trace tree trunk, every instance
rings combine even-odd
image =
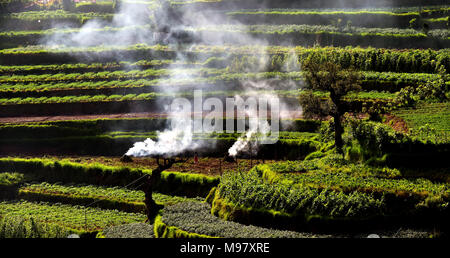
[[[158,167],[153,170],[151,176],[147,176],[143,190],[145,194],[145,198],[144,203],[146,206],[147,221],[150,221],[157,213],[161,206],[156,203],[153,199],[152,194],[157,185],[160,181],[162,172],[172,167],[176,163],[184,162],[187,160],[178,160],[170,158],[171,159],[164,159],[161,165],[160,160],[158,157],[156,160]]]
[[[159,207],[153,199],[152,195],[153,191],[157,184],[160,180],[163,169],[159,166],[157,167],[159,168],[154,169],[151,176],[147,177],[144,188],[145,198],[144,203],[146,207],[147,221],[149,221],[156,215],[158,210],[159,210]]]
[[[342,109],[341,96],[339,96],[332,91],[330,95],[331,99],[335,106],[335,111],[333,115],[334,121],[335,140],[336,152],[343,155],[343,141],[342,139],[343,129],[341,121],[341,117],[343,113],[341,110]]]
[[[334,121],[335,139],[335,143],[336,149],[339,154],[343,154],[343,139],[342,141],[343,128],[341,122],[341,118],[339,114],[337,114],[334,116]]]

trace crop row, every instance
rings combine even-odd
[[[340,28],[335,26],[316,25],[299,25],[286,24],[282,25],[212,25],[201,27],[197,27],[190,29],[193,31],[213,31],[218,32],[222,31],[229,32],[240,32],[256,34],[258,33],[265,34],[275,34],[280,35],[292,33],[316,33],[320,32],[325,33],[348,33],[358,35],[358,34],[363,35],[393,36],[404,37],[427,36],[446,39],[450,36],[450,33],[446,30],[430,30],[426,35],[424,32],[411,29],[383,28],[375,28],[353,27]]]
[[[297,171],[296,169],[292,170],[279,170],[280,175],[271,175],[270,180],[271,183],[280,182],[284,180],[290,180],[290,184],[295,185],[307,185],[316,187],[322,189],[330,189],[347,193],[357,191],[364,193],[377,193],[381,195],[389,193],[404,198],[407,196],[414,198],[441,197],[448,201],[450,197],[450,189],[448,184],[444,183],[437,183],[423,178],[411,179],[401,178],[399,171],[394,169],[375,169],[358,165],[345,165],[340,167],[327,164],[311,168],[303,167],[303,173],[292,173]],[[256,169],[262,173],[266,173],[265,177],[272,172],[270,165],[265,166],[260,166]],[[290,164],[289,168],[296,168],[295,164]],[[276,164],[277,168],[279,169],[280,164]]]
[[[70,103],[93,102],[108,102],[144,100],[151,100],[155,99],[156,93],[143,93],[138,95],[137,94],[119,95],[92,95],[94,96],[87,95],[75,96],[53,97],[47,97],[31,98],[33,97],[23,98],[0,99],[0,105],[34,104],[53,103]]]
[[[179,52],[189,60],[194,61],[205,60],[212,57],[221,58],[229,56],[225,61],[229,64],[233,62],[244,65],[250,61],[259,63],[262,57],[268,64],[277,59],[282,65],[289,60],[302,60],[310,58],[317,62],[330,61],[338,63],[345,68],[352,67],[358,70],[415,73],[437,73],[442,65],[448,71],[450,67],[450,53],[448,49],[438,50],[405,49],[401,50],[352,47],[341,48],[331,47],[322,47],[306,48],[302,47],[258,46],[212,46],[199,45],[183,50]],[[176,59],[176,51],[167,46],[134,45],[125,47],[99,47],[46,49],[40,46],[0,50],[0,63],[4,65],[22,64],[21,65],[48,63],[56,63],[65,64],[71,61],[100,62],[116,61],[113,57],[118,56],[130,57],[129,59],[120,61],[135,60],[172,59]]]
[[[231,25],[226,25],[222,26],[206,26],[202,28],[194,28],[190,30],[193,34],[193,37],[200,37],[206,39],[209,43],[216,44],[223,43],[223,37],[230,44],[247,44],[248,40],[242,38],[242,34],[249,35],[255,39],[265,41],[271,45],[288,45],[311,46],[317,45],[324,46],[356,46],[386,48],[422,48],[443,49],[448,47],[450,41],[449,37],[448,30],[431,30],[427,33],[420,33],[414,30],[375,29],[369,28],[346,28],[341,30],[335,27],[329,26],[301,25],[253,25],[249,26]],[[219,33],[222,37],[216,37]]]
[[[60,226],[80,233],[93,232],[99,231],[108,226],[120,225],[122,224],[142,222],[147,218],[142,214],[121,212],[116,210],[102,210],[97,208],[74,206],[59,204],[37,203],[23,201],[18,202],[0,202],[0,217],[9,216],[18,216],[28,218],[32,217],[36,222],[43,222]]]
[[[145,205],[144,203],[145,195],[143,191],[133,190],[119,187],[109,188],[93,186],[68,186],[44,183],[38,184],[31,184],[20,187],[18,191],[18,198],[29,201],[42,202],[64,203],[74,205],[81,205],[83,206],[96,204],[94,207],[105,209],[119,210],[129,212],[141,213],[145,211]],[[158,193],[154,193],[153,198],[158,204],[165,205],[171,205],[189,200],[194,201],[198,199],[174,196],[170,196]]]
[[[90,13],[72,13],[61,10],[54,11],[32,11],[16,13],[5,14],[0,16],[0,21],[2,25],[1,31],[12,30],[39,30],[48,29],[54,26],[55,23],[61,23],[65,25],[70,25],[80,27],[88,21],[94,19],[110,21],[112,20],[113,16],[112,14]]]
[[[117,131],[127,132],[140,131],[146,132],[151,131],[161,131],[165,129],[169,129],[168,122],[168,118],[131,118],[105,119],[79,120],[69,120],[55,121],[35,122],[23,124],[4,124],[0,125],[0,133],[4,139],[31,138],[36,135],[39,135],[43,138],[55,138],[67,136],[86,135],[97,135],[109,132],[113,128]],[[280,131],[303,132],[317,132],[322,123],[322,121],[301,119],[281,119]],[[226,124],[230,118],[223,118],[224,129],[226,128]],[[236,125],[238,119],[233,119],[233,124]]]
[[[76,44],[76,41],[74,41],[72,36],[76,35],[81,30],[78,28],[73,28],[57,29],[54,28],[46,30],[35,30],[13,31],[0,32],[0,48],[8,48],[20,46],[25,45],[34,45],[42,43],[46,39],[54,37],[59,37],[64,38],[64,43],[58,43],[61,44]],[[149,27],[142,25],[132,25],[134,26],[115,27],[91,28],[85,30],[86,34],[85,36],[88,37],[96,38],[103,33],[107,33],[123,31],[131,32],[137,34],[141,34],[148,33]],[[139,40],[135,43],[144,43],[144,40]]]
[[[145,170],[126,167],[116,167],[108,166],[97,163],[85,164],[63,161],[55,161],[47,159],[31,159],[9,158],[0,158],[0,171],[13,171],[30,175],[34,175],[47,182],[53,183],[57,182],[109,186],[126,186],[135,181],[134,188],[143,183],[138,181],[144,179],[143,175],[151,175],[152,170]],[[218,178],[201,175],[175,172],[163,172],[161,180],[156,189],[158,192],[167,194],[191,197],[204,196],[208,195],[210,188],[218,184]]]
[[[24,175],[19,173],[2,172],[4,173],[0,173],[0,187],[3,186],[10,186],[15,185],[19,183],[24,179]]]
[[[175,62],[172,60],[141,60],[137,62],[125,62],[96,63],[84,64],[86,63],[66,64],[37,65],[7,66],[0,66],[0,74],[10,74],[14,75],[25,74],[35,74],[58,73],[70,73],[91,72],[108,71],[127,70],[131,70],[135,69],[140,70],[152,68],[157,67],[162,67],[171,65],[176,66],[187,65],[189,63]],[[189,64],[193,66],[198,64]]]
[[[136,142],[142,142],[149,138],[156,139],[156,134],[134,133],[117,133],[108,135],[102,134],[98,135],[64,136],[53,138],[24,138],[4,139],[0,148],[1,155],[11,155],[16,153],[14,148],[20,149],[22,154],[26,153],[30,155],[34,153],[59,155],[63,154],[92,155],[101,155],[120,156],[127,152]],[[317,140],[317,135],[305,133],[290,134],[289,132],[281,132],[282,138],[272,145],[260,145],[258,153],[258,157],[268,159],[276,159],[283,157],[294,159],[302,158],[313,152],[318,151],[323,145]],[[237,140],[240,135],[226,134],[215,135],[211,136],[205,135],[197,135],[192,138],[192,145],[201,144],[202,148],[194,149],[201,155],[206,155],[210,157],[222,157],[225,153]],[[193,150],[186,150],[181,154],[192,155]],[[191,193],[186,193],[186,190],[182,186],[179,190],[185,195]],[[197,192],[203,188],[197,186],[198,189],[190,189],[193,193]],[[84,183],[86,178],[76,182]],[[244,152],[242,156],[248,156],[248,153]],[[113,176],[107,180],[114,180]],[[95,185],[96,180],[90,183]],[[179,186],[174,183],[173,187]],[[75,176],[74,180],[78,180]]]
[[[450,102],[446,102],[442,103],[425,103],[420,105],[416,108],[412,108],[397,110],[392,113],[401,118],[406,122],[411,134],[418,137],[422,139],[431,139],[438,140],[435,138],[450,138],[450,112],[449,114],[450,106]]]
[[[149,101],[154,100],[159,97],[163,97],[170,98],[174,96],[173,94],[150,92],[152,93],[131,94],[121,95],[117,94],[111,95],[81,95],[75,96],[71,95],[65,96],[44,97],[4,98],[0,98],[0,105],[11,105],[34,104],[66,103],[86,103],[111,102]],[[371,91],[367,92],[357,92],[349,94],[343,99],[348,102],[369,101],[374,101],[393,100],[396,95],[392,93]],[[302,90],[293,90],[291,91],[258,91],[261,93],[267,93],[276,94],[280,97],[285,97],[286,100],[294,99],[305,92]],[[232,97],[236,94],[242,95],[246,93],[242,91],[217,91],[205,95],[212,97]],[[182,97],[193,97],[193,92],[188,92],[186,93],[181,93],[175,94],[175,96]],[[315,94],[321,97],[327,97],[328,93],[316,91]],[[150,104],[147,108],[153,108]],[[253,96],[251,95],[243,95],[246,96]]]
[[[353,8],[360,8],[369,9],[376,8],[384,10],[393,10],[402,11],[417,10],[419,5],[430,11],[448,4],[445,0],[398,0],[394,2],[386,0],[381,0],[374,2],[362,2],[358,0],[354,0],[336,1],[332,0],[314,1],[302,1],[282,0],[269,0],[264,2],[264,7],[267,8],[318,8],[322,9],[327,8],[347,8],[350,6]],[[261,5],[261,0],[247,0],[243,1],[239,0],[210,0],[206,1],[202,0],[192,0],[190,1],[173,1],[171,5],[181,8],[186,6],[192,10],[225,10],[248,9],[253,9],[257,6]],[[432,5],[441,5],[437,7]]]
[[[429,48],[440,49],[448,47],[449,37],[448,30],[431,30],[425,33],[410,29],[372,28],[367,28],[351,27],[342,29],[334,26],[304,25],[252,25],[248,26],[240,25],[211,25],[211,26],[188,28],[186,30],[187,34],[178,40],[181,42],[188,42],[194,40],[204,39],[210,43],[229,43],[248,44],[248,41],[242,40],[242,34],[247,34],[259,39],[266,39],[270,44],[277,45],[285,45],[288,43],[295,43],[295,45],[308,46],[316,44],[330,46],[367,46],[393,48]],[[42,37],[56,35],[68,38],[79,30],[76,29],[59,30],[25,31],[4,32],[0,33],[0,39],[4,48],[8,48],[25,44],[30,45],[39,44]],[[135,33],[144,33],[150,29],[142,25],[141,26],[114,28],[107,27],[99,29],[92,29],[93,37],[98,33],[125,30],[129,31],[131,30]],[[219,40],[217,37],[218,32],[222,35]]]
[[[165,207],[162,211],[162,217],[158,218],[161,221],[155,221],[155,230],[158,234],[159,237],[169,237],[175,232],[167,232],[163,233],[163,228],[162,223],[170,228],[173,227],[194,234],[214,237],[237,238],[292,238],[311,237],[313,234],[299,233],[291,231],[285,231],[249,225],[245,225],[234,222],[226,221],[219,219],[210,213],[210,204],[190,202],[185,202],[168,207]]]
[[[279,172],[274,172],[270,169],[270,165],[259,165],[248,173],[231,173],[223,176],[219,188],[220,196],[239,206],[248,207],[255,209],[273,210],[292,214],[301,213],[334,217],[368,217],[377,215],[412,214],[422,209],[433,209],[445,206],[448,201],[450,191],[448,184],[437,183],[424,179],[385,178],[389,176],[399,176],[399,172],[382,170],[375,175],[367,168],[360,165],[338,165],[329,163],[312,169],[303,168]],[[316,160],[311,160],[316,164],[321,164]],[[379,177],[380,172],[387,175]]]
[[[384,11],[361,10],[353,11],[350,10],[344,11],[339,10],[321,11],[295,10],[245,10],[226,13],[230,18],[245,24],[297,24],[320,25],[332,25],[344,28],[347,26],[370,27],[378,27],[405,28],[409,27],[412,19],[421,19],[421,14],[418,12],[410,12],[404,13]],[[445,23],[443,27],[437,26],[431,21],[427,21],[431,28],[446,28]],[[449,10],[449,8],[442,8],[441,11]]]
[[[211,71],[207,77],[196,77],[196,73],[200,73],[194,70],[193,74],[194,78],[180,78],[168,79],[164,78],[151,80],[145,79],[129,80],[128,77],[137,77],[150,75],[148,71],[138,72],[126,72],[106,73],[106,72],[86,74],[60,74],[52,75],[0,77],[10,81],[35,81],[31,83],[5,83],[0,88],[0,97],[6,98],[45,97],[61,96],[68,95],[103,94],[107,95],[120,93],[121,94],[138,94],[148,92],[154,92],[163,89],[182,89],[187,90],[200,89],[204,90],[206,95],[216,95],[222,92],[228,95],[234,90],[237,94],[241,90],[243,81],[250,80],[256,82],[268,79],[282,79],[292,80],[292,84],[301,85],[303,82],[303,73],[294,72],[288,73],[270,72],[264,73],[229,73],[225,72],[218,75]],[[391,73],[367,72],[361,72],[361,86],[364,91],[371,91],[373,90],[395,92],[406,86],[416,87],[439,78],[439,75],[431,74]],[[280,95],[284,95],[286,85],[274,84],[274,90]],[[159,73],[164,76],[168,72],[164,70],[151,70],[152,73]],[[90,81],[93,80],[98,80],[104,76],[108,76],[107,81]],[[64,81],[69,80],[65,82],[48,83],[48,80]],[[121,80],[114,80],[114,77],[121,77]],[[79,80],[81,81],[69,82],[71,80]],[[85,80],[82,78],[90,78]]]
[[[145,70],[117,71],[110,72],[108,71],[99,72],[73,73],[66,74],[64,73],[51,74],[33,75],[22,75],[8,76],[6,75],[0,76],[0,83],[14,83],[37,82],[69,82],[91,80],[89,81],[102,80],[121,80],[130,79],[153,78],[172,75],[176,78],[177,74],[184,74],[187,76],[210,76],[223,74],[227,70],[219,69],[202,68],[198,69],[175,69],[171,70],[167,69],[149,69]]]

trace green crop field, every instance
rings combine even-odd
[[[374,234],[380,237],[449,238],[450,168],[450,4],[443,0],[381,0],[377,1],[345,0],[298,1],[290,0],[48,0],[0,0],[0,238],[128,238],[137,237],[164,238],[297,238],[350,238],[366,238]]]

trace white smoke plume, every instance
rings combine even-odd
[[[89,21],[75,32],[70,34],[61,34],[56,33],[42,39],[42,43],[50,47],[66,46],[75,47],[85,47],[107,45],[131,45],[139,43],[152,44],[167,44],[177,52],[176,62],[189,62],[189,57],[185,55],[183,50],[188,49],[196,44],[207,45],[211,44],[220,45],[227,45],[229,34],[218,31],[211,33],[195,32],[191,43],[189,40],[189,34],[182,34],[188,31],[214,24],[225,24],[229,23],[238,24],[238,22],[225,20],[229,18],[217,15],[213,12],[204,12],[194,11],[189,9],[179,10],[174,14],[167,1],[163,1],[158,11],[150,10],[142,5],[136,5],[123,3],[111,22],[96,20]],[[147,139],[142,142],[138,142],[127,151],[126,155],[139,157],[150,156],[179,155],[186,151],[196,150],[203,146],[204,142],[194,140],[190,114],[189,117],[182,118],[175,112],[170,111],[168,121],[182,121],[164,131],[158,133],[156,139]],[[230,149],[228,154],[235,156],[241,153],[250,151],[256,153],[259,147],[259,143],[253,140],[256,136],[265,135],[271,130],[267,120],[257,121],[259,125],[256,130],[252,127],[244,133]],[[264,91],[267,98],[277,97],[272,86],[265,81],[247,82],[243,84],[244,96],[255,96],[262,97],[261,91]],[[266,41],[254,38],[249,34],[244,32],[235,36],[235,43],[245,45],[263,47],[269,45]],[[192,75],[180,73],[178,69],[177,72],[169,72],[170,78],[182,78],[189,79]],[[177,92],[169,87],[159,87],[166,96],[176,97]],[[263,63],[253,71],[247,72],[263,72],[268,63]],[[250,117],[258,118],[257,114],[252,111],[246,114]],[[156,23],[152,25],[150,19],[152,14]],[[270,61],[267,55],[263,60]],[[168,71],[175,67],[169,66]],[[117,56],[118,61],[123,57]],[[278,90],[281,83],[276,86]]]
[[[240,154],[249,154],[253,156],[257,155],[260,145],[271,136],[272,128],[268,120],[269,116],[265,115],[261,116],[259,112],[262,111],[260,105],[259,109],[245,108],[245,116],[248,116],[249,120],[248,125],[249,129],[241,135],[228,151],[228,156],[235,157]],[[256,96],[260,99],[267,100],[268,105],[271,99],[279,99],[279,96],[275,92],[274,88],[270,84],[270,80],[264,80],[260,81],[247,81],[243,83],[243,87],[247,96]],[[235,99],[242,99],[242,96],[235,96]],[[278,123],[278,121],[271,120],[272,123]],[[260,92],[264,89],[264,93]]]
[[[174,128],[162,132],[158,132],[156,141],[149,138],[142,142],[135,143],[133,147],[129,149],[126,155],[129,156],[139,157],[152,156],[163,156],[167,155],[172,156],[180,154],[185,151],[189,149],[194,149],[199,146],[193,142],[193,134],[192,129],[191,122],[190,118],[177,116],[170,119],[175,119],[180,120]]]

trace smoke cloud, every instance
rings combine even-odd
[[[77,47],[84,47],[108,45],[129,45],[144,43],[149,45],[156,44],[165,44],[178,51],[175,63],[186,63],[190,60],[183,50],[197,44],[204,45],[226,45],[229,35],[218,31],[211,33],[204,33],[198,32],[191,34],[186,32],[216,24],[240,24],[222,15],[218,15],[213,12],[201,12],[192,10],[188,8],[173,10],[166,1],[162,1],[158,9],[152,10],[139,5],[123,3],[111,22],[96,20],[90,20],[80,28],[69,34],[53,34],[42,39],[42,43],[48,47],[62,46]],[[204,147],[204,142],[194,141],[192,125],[191,113],[182,116],[168,106],[166,110],[169,114],[169,120],[174,126],[164,131],[158,133],[156,139],[147,139],[142,142],[138,142],[127,151],[126,155],[139,157],[150,156],[179,155],[186,151],[192,151]],[[234,156],[244,153],[256,154],[259,147],[259,140],[270,132],[270,126],[267,120],[258,120],[258,113],[253,110],[247,110],[246,115],[259,126],[254,127],[250,126],[247,132],[243,133],[229,150],[229,155]],[[295,83],[274,79],[276,80],[243,81],[242,86],[243,96],[234,96],[243,99],[251,95],[269,99],[278,97],[274,90],[274,85],[278,89],[283,88],[290,89],[295,88]],[[253,46],[268,46],[267,42],[263,40],[254,38],[249,34],[242,32],[232,41],[238,44]],[[180,73],[180,69],[175,72],[175,66],[169,66],[168,70],[174,71],[169,74],[169,79],[181,78],[190,79],[193,75]],[[247,72],[265,72],[270,62],[269,55],[262,57],[263,62],[252,70]],[[176,97],[178,92],[170,87],[158,87],[167,96]],[[294,53],[292,56],[294,64],[298,57]],[[287,108],[290,104],[280,103],[281,107]],[[59,27],[59,29],[71,29],[66,27]],[[120,61],[122,57],[118,56],[116,60]],[[253,141],[257,135],[258,141]],[[289,117],[289,112],[284,115]]]

